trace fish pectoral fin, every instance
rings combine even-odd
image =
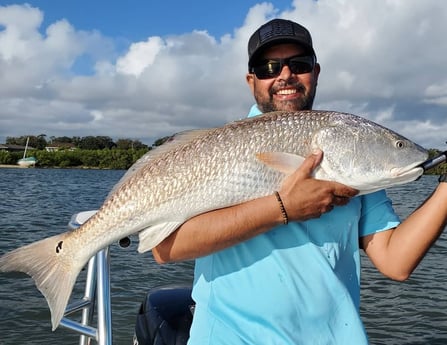
[[[295,171],[303,162],[305,158],[295,154],[283,152],[264,152],[256,154],[257,159],[267,166],[283,173],[289,175]]]
[[[173,232],[183,223],[181,222],[168,222],[166,223],[161,223],[147,228],[143,230],[139,233],[139,239],[138,252],[143,253],[150,250],[171,234]]]

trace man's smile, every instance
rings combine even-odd
[[[285,89],[281,89],[277,91],[276,92],[277,95],[283,95],[287,96],[288,95],[292,95],[297,93],[297,90],[294,88],[289,88]]]

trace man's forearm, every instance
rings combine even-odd
[[[447,215],[447,183],[442,183],[428,200],[397,227],[393,230],[366,237],[364,248],[366,252],[378,269],[384,274],[396,280],[403,280],[407,279],[422,259],[432,244],[439,236],[445,227]]]
[[[254,237],[283,222],[283,217],[277,201],[274,195],[257,199],[238,205],[205,213],[192,218],[186,222],[178,229],[152,250],[155,258],[157,262],[162,263],[192,259],[213,253]]]

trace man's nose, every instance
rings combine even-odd
[[[288,80],[292,75],[292,73],[288,65],[283,65],[279,75],[278,78],[284,80]]]

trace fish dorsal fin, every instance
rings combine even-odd
[[[121,178],[113,188],[108,195],[107,199],[126,181],[132,176],[138,172],[144,166],[150,161],[157,158],[162,155],[199,137],[208,133],[214,129],[196,129],[180,132],[175,134],[171,137],[164,143],[156,148],[149,151],[137,160],[127,171]]]
[[[145,161],[146,162],[151,159],[155,159],[162,155],[190,142],[197,138],[202,136],[214,130],[214,128],[210,129],[197,129],[184,131],[176,134],[169,138],[166,142],[145,154],[142,158],[149,155],[149,158],[146,158]],[[138,160],[134,165],[140,161]]]
[[[167,222],[165,223],[161,223],[147,228],[143,230],[139,233],[139,239],[138,252],[143,253],[150,250],[157,245],[164,239],[177,229],[183,222]]]
[[[295,171],[303,162],[305,158],[295,154],[283,152],[263,152],[256,154],[257,159],[267,166],[273,169],[283,173],[289,175]]]

